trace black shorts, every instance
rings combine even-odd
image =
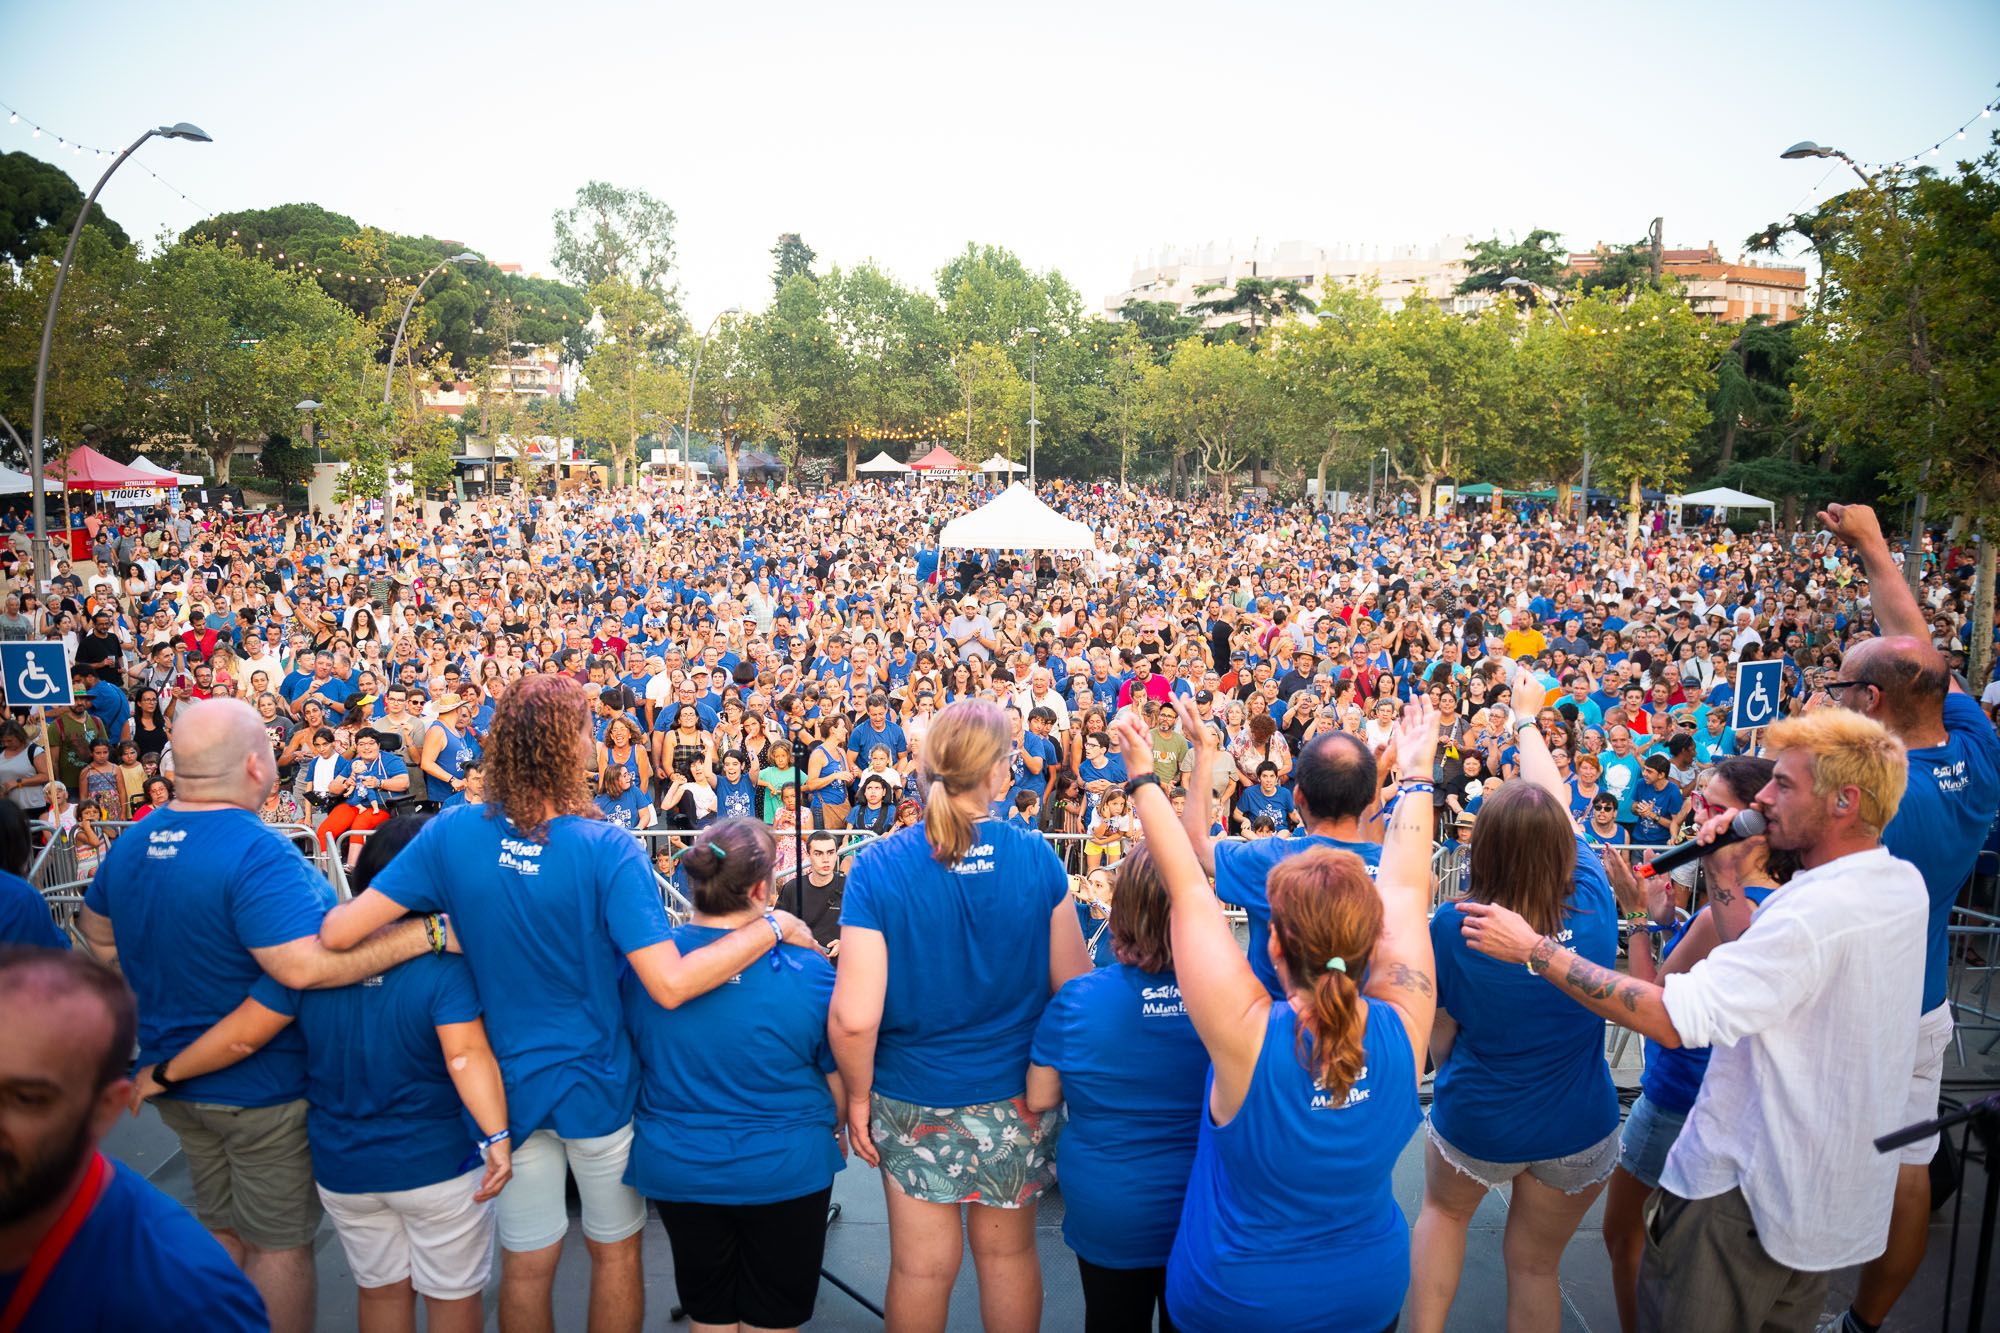
[[[733,1205],[654,1200],[672,1251],[679,1299],[691,1321],[722,1325],[744,1324],[768,1329],[789,1328],[807,1323],[813,1315],[823,1255],[831,1184],[812,1194],[771,1204]]]

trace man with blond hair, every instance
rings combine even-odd
[[[1856,712],[1824,708],[1770,727],[1767,742],[1776,772],[1756,798],[1771,849],[1795,853],[1802,868],[1764,901],[1743,935],[1658,986],[1588,962],[1496,904],[1462,902],[1463,930],[1474,950],[1529,967],[1594,1012],[1670,1047],[1710,1046],[1714,1055],[1651,1202],[1639,1296],[1641,1329],[1729,1328],[1813,1329],[1831,1270],[1869,1261],[1886,1247],[1897,1161],[1874,1150],[1872,1140],[1904,1124],[1908,1071],[1916,1053],[1929,903],[1920,871],[1882,848],[1881,837],[1905,793],[1907,767],[1903,747],[1881,724]],[[1703,842],[1721,835],[1734,812],[1723,812],[1701,829]]]

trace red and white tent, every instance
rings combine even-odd
[[[938,445],[921,458],[914,461],[909,465],[912,471],[928,472],[971,471],[969,467],[942,445]]]
[[[50,464],[46,470],[47,479],[69,490],[106,491],[130,489],[159,489],[164,483],[163,477],[122,464],[87,446],[77,446],[64,460]]]

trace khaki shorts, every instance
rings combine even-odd
[[[319,1194],[332,1220],[358,1287],[381,1288],[409,1278],[418,1295],[447,1301],[480,1294],[491,1275],[497,1216],[491,1204],[473,1201],[484,1174],[483,1165],[449,1180],[410,1190],[367,1194],[341,1194],[321,1188]]]
[[[306,1129],[307,1103],[302,1099],[273,1106],[249,1108],[162,1098],[154,1102],[164,1123],[175,1132],[189,1160],[193,1180],[195,1215],[209,1231],[229,1231],[259,1249],[277,1251],[311,1245],[319,1227],[323,1211],[313,1176]]]

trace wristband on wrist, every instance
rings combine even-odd
[[[1516,715],[1510,729],[1517,741],[1525,729],[1537,726],[1537,719],[1533,714]]]
[[[1148,772],[1137,777],[1129,778],[1124,784],[1124,789],[1128,797],[1136,795],[1138,789],[1146,785],[1161,786],[1160,780],[1156,773]]]
[[[499,1130],[478,1140],[477,1147],[482,1154],[493,1145],[510,1140],[510,1130],[504,1127]]]
[[[768,912],[762,917],[766,924],[772,929],[774,937],[774,949],[783,944],[783,932],[776,918],[774,913]]]

